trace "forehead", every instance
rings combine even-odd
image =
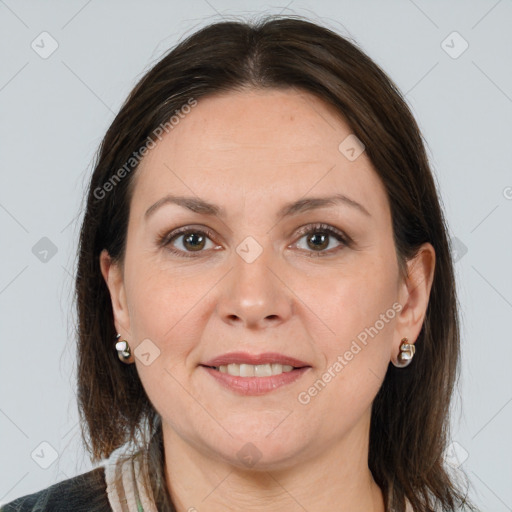
[[[339,113],[315,96],[303,91],[270,89],[229,92],[201,98],[188,114],[182,114],[180,120],[143,159],[137,171],[132,207],[141,208],[171,192],[198,196],[217,203],[254,201],[255,205],[270,195],[280,196],[284,201],[297,199],[311,191],[311,195],[336,192],[345,194],[375,211],[388,208],[384,188],[365,152],[351,162],[338,147],[352,132],[350,126]]]

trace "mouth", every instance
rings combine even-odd
[[[205,362],[200,365],[228,375],[239,377],[269,377],[291,372],[303,368],[312,367],[308,363],[287,355],[273,352],[268,352],[260,354],[251,354],[243,352],[232,352],[217,357]]]
[[[291,365],[276,363],[263,364],[255,365],[243,363],[231,363],[226,365],[212,366],[201,365],[216,371],[233,376],[246,378],[249,377],[270,377],[287,373],[303,368],[307,368],[308,366],[295,367]]]
[[[217,382],[231,391],[243,395],[261,395],[293,383],[313,367],[305,362],[292,357],[276,353],[268,353],[253,355],[246,353],[237,352],[223,355],[199,365]]]

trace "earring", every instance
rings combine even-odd
[[[410,364],[415,353],[415,345],[408,342],[408,338],[405,337],[401,339],[400,351],[397,358],[397,363],[393,362],[394,366],[400,368],[405,367]]]
[[[118,354],[119,359],[126,364],[130,364],[134,362],[134,359],[127,341],[124,340],[120,341],[116,341],[115,348]],[[122,336],[118,333],[116,336],[116,340],[119,340]]]

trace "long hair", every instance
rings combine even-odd
[[[472,506],[444,465],[444,455],[449,439],[449,415],[453,389],[459,375],[460,339],[455,281],[447,228],[420,130],[400,91],[387,75],[352,41],[324,27],[296,16],[269,16],[253,22],[225,21],[208,25],[183,40],[148,71],[132,90],[106,133],[97,154],[80,235],[76,284],[76,301],[78,317],[78,399],[83,439],[93,462],[109,456],[116,449],[131,442],[143,447],[149,436],[161,436],[159,417],[146,395],[134,365],[121,365],[114,350],[115,332],[110,295],[100,270],[99,255],[106,248],[114,261],[123,264],[130,202],[140,149],[152,141],[161,126],[171,129],[170,120],[188,105],[212,94],[255,88],[259,89],[296,88],[315,95],[344,117],[366,149],[366,153],[384,185],[390,205],[395,249],[402,277],[406,277],[406,263],[426,241],[433,245],[436,255],[436,266],[425,320],[416,343],[417,355],[407,368],[397,369],[391,363],[372,407],[368,464],[375,480],[383,492],[387,510],[403,512],[407,498],[416,512],[451,511],[462,505]],[[151,484],[159,502],[169,504],[169,494],[162,472],[163,453],[150,462]]]

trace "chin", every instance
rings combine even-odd
[[[304,436],[295,435],[285,428],[279,433],[274,424],[272,428],[263,427],[259,430],[249,429],[244,429],[242,424],[236,431],[229,430],[234,437],[230,438],[224,437],[224,442],[219,444],[219,439],[209,440],[210,451],[215,453],[214,457],[219,457],[229,464],[245,470],[256,471],[262,471],[288,469],[297,464],[298,458],[303,457],[306,448]]]

